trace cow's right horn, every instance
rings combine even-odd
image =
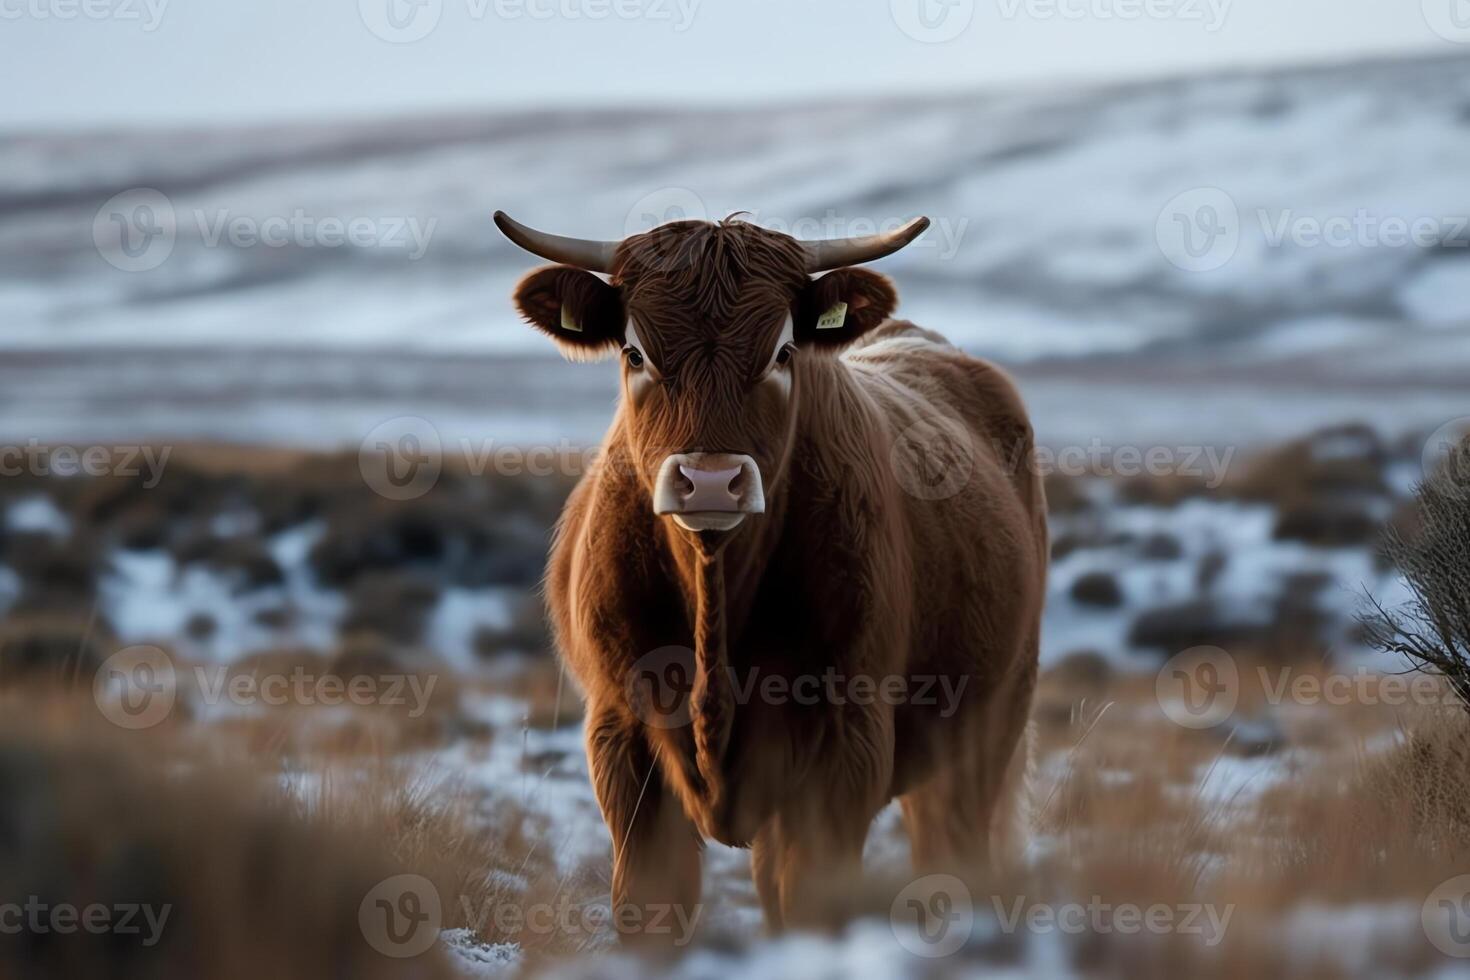
[[[621,242],[577,239],[542,232],[517,222],[502,211],[495,211],[494,221],[503,234],[515,244],[534,254],[552,261],[599,273],[610,273],[614,256]]]
[[[813,274],[876,260],[896,252],[909,244],[930,226],[928,217],[919,217],[896,229],[870,236],[822,241],[801,242],[807,258],[807,272]]]

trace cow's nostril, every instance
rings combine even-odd
[[[654,513],[678,515],[757,514],[765,511],[761,474],[750,457],[732,454],[689,453],[670,456],[660,468],[654,492]]]

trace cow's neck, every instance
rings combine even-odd
[[[784,514],[784,495],[778,492],[767,497],[767,513],[749,520],[749,526],[722,542],[698,541],[669,522],[663,522],[664,544],[673,560],[686,610],[697,636],[702,626],[717,608],[725,635],[739,635],[752,608],[762,575],[781,539]]]
[[[657,524],[667,554],[671,557],[691,627],[696,666],[690,705],[697,768],[703,780],[706,802],[717,812],[724,801],[723,759],[734,721],[736,704],[730,682],[730,645],[741,634],[753,607],[762,577],[786,534],[792,500],[826,500],[831,494],[803,483],[815,480],[854,478],[850,461],[844,465],[836,448],[842,441],[826,413],[841,413],[840,423],[864,431],[871,423],[872,404],[861,393],[847,367],[832,358],[810,366],[804,379],[809,392],[795,407],[788,450],[811,458],[783,460],[765,495],[767,511],[727,538],[699,538],[662,519]]]

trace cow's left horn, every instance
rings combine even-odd
[[[621,242],[577,239],[542,232],[517,222],[502,211],[495,211],[494,221],[505,236],[518,246],[534,254],[552,261],[577,267],[591,272],[606,273],[611,271],[614,255]]]
[[[895,230],[871,236],[802,243],[807,255],[807,273],[816,273],[872,261],[891,255],[909,244],[930,226],[928,217],[920,217]]]

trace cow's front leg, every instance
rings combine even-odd
[[[865,818],[855,812],[839,815],[832,811],[820,812],[821,805],[800,805],[784,811],[771,832],[775,895],[770,896],[761,888],[768,928],[774,933],[789,928],[835,930],[843,926],[852,895],[861,894],[862,854],[872,813]]]
[[[615,923],[624,942],[662,946],[687,945],[700,918],[701,864],[702,841],[678,800],[665,786],[653,755],[636,722],[616,711],[590,708],[587,725],[587,750],[592,783],[613,843],[612,908]]]
[[[774,927],[839,929],[848,913],[852,896],[861,894],[862,856],[871,822],[886,803],[892,775],[892,714],[882,707],[844,710],[835,717],[813,767],[799,793],[782,808],[772,826],[772,845],[779,856],[774,859],[779,898],[780,922],[768,923]]]

